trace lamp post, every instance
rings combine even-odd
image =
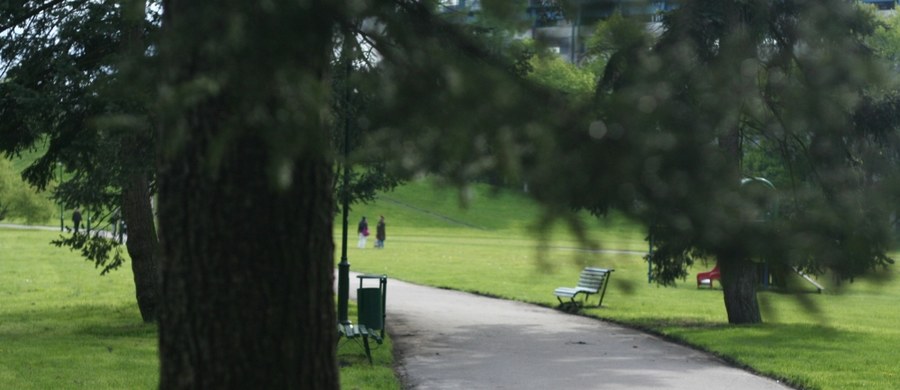
[[[349,162],[350,111],[349,107],[350,99],[350,92],[349,79],[352,66],[349,53],[349,32],[345,32],[344,39],[344,44],[342,52],[345,63],[344,114],[343,161],[343,172],[341,198],[342,196],[342,235],[341,260],[338,266],[338,320],[340,324],[346,325],[350,324],[348,317],[349,279],[349,265],[347,254],[349,215],[349,175],[350,171]]]
[[[60,213],[60,231],[64,233],[64,210],[62,202],[62,200],[59,201]],[[62,164],[61,162],[57,162],[58,169],[59,183],[61,186],[62,182]]]

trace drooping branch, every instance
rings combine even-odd
[[[4,25],[0,29],[0,34],[5,33],[6,31],[19,25],[43,12],[47,11],[67,0],[52,0],[33,9]],[[83,1],[75,2],[74,5],[79,6],[87,1]]]

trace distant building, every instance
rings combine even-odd
[[[578,62],[583,54],[585,38],[593,32],[593,27],[597,22],[607,18],[617,11],[626,16],[643,20],[649,24],[648,28],[653,29],[660,23],[662,13],[677,8],[678,0],[570,0],[575,7],[571,15],[564,15],[556,0],[528,0],[528,6],[523,17],[530,21],[531,28],[520,36],[539,40],[571,62]],[[440,0],[442,12],[458,14],[463,20],[471,20],[481,9],[481,0]],[[859,0],[864,3],[873,5],[880,10],[890,11],[900,4],[900,0]]]
[[[879,10],[893,10],[900,1],[894,0],[862,0],[863,3],[875,5]]]
[[[658,22],[660,13],[675,8],[676,0],[575,0],[571,2],[575,5],[572,15],[565,15],[555,0],[529,0],[527,8],[523,17],[530,21],[531,28],[520,36],[541,41],[565,58],[572,62],[577,62],[584,51],[584,38],[591,34],[596,23],[607,18],[617,10],[626,16],[644,19],[647,23]],[[456,13],[464,19],[474,17],[481,9],[481,0],[441,0],[442,11],[446,13]]]

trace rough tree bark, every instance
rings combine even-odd
[[[336,321],[333,298],[334,245],[332,235],[334,208],[329,143],[330,128],[325,117],[329,87],[328,73],[335,3],[323,0],[302,2],[278,0],[261,5],[244,1],[206,2],[165,0],[162,54],[169,83],[190,96],[173,100],[176,107],[162,126],[159,177],[159,224],[163,253],[161,266],[163,304],[159,320],[160,388],[235,389],[251,388],[282,389],[338,389]]]
[[[122,216],[128,228],[128,239],[126,246],[131,259],[132,268],[136,290],[136,297],[143,321],[148,322],[156,321],[159,305],[159,244],[151,204],[148,178],[143,174],[137,174],[130,178],[123,190],[121,202]]]
[[[724,292],[724,300],[729,324],[753,324],[762,322],[759,304],[757,298],[757,287],[758,283],[756,271],[756,264],[748,259],[737,256],[720,256],[719,261],[721,280]]]
[[[160,318],[161,388],[287,388],[321,389],[337,388],[335,317],[332,300],[333,244],[331,236],[334,204],[329,191],[313,190],[330,188],[330,166],[321,161],[305,161],[297,166],[294,183],[287,191],[274,191],[264,177],[265,149],[248,139],[239,149],[230,153],[214,180],[202,166],[209,151],[199,144],[181,153],[163,173],[160,190],[160,216],[165,252],[163,264],[163,294],[165,305]]]
[[[146,165],[146,160],[152,158],[146,145],[152,143],[148,128],[134,128],[120,140],[119,160],[126,162],[126,175],[122,183],[121,207],[122,217],[128,228],[128,240],[126,245],[131,261],[135,284],[137,301],[143,321],[152,322],[157,319],[159,304],[159,260],[160,250],[150,196],[149,175]],[[139,74],[145,49],[143,24],[146,16],[146,0],[127,0],[122,2],[123,11],[126,61],[121,64],[124,79],[134,79]],[[139,89],[127,88],[130,93],[124,100],[145,94],[136,91],[144,91],[149,89],[140,84]],[[135,110],[134,115],[140,117],[140,111]]]
[[[751,259],[735,251],[740,251],[740,237],[734,237],[729,248],[724,249],[717,257],[720,267],[721,279],[724,292],[724,300],[729,323],[734,324],[741,324],[762,323],[761,314],[756,295],[757,291],[756,265]],[[732,168],[733,174],[729,179],[737,186],[740,180],[741,142],[741,133],[737,127],[719,137],[719,146]]]

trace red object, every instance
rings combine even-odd
[[[710,288],[713,288],[713,280],[720,280],[720,273],[718,263],[712,270],[706,272],[702,272],[697,274],[697,287],[699,288],[702,284],[704,280],[708,280]]]

